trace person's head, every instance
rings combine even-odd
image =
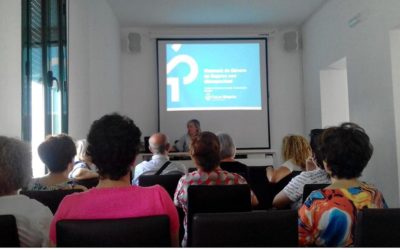
[[[170,145],[168,142],[168,139],[166,135],[162,133],[154,133],[149,139],[149,150],[154,154],[165,154],[168,152]]]
[[[197,119],[192,119],[187,122],[187,133],[191,136],[195,136],[199,134],[201,132],[200,123]]]
[[[310,155],[311,157],[311,149],[310,145],[305,137],[298,135],[288,135],[283,138],[282,149],[282,156],[285,161],[290,160],[291,160],[297,165],[303,168],[305,168],[305,164],[306,160]]]
[[[201,132],[198,136],[193,139],[190,149],[190,154],[198,167],[200,167],[203,171],[208,172],[212,171],[219,166],[220,160],[220,147],[218,139],[216,135],[211,132],[205,131],[206,132]]]
[[[65,134],[61,134],[57,135],[50,135],[46,137],[45,141],[40,144],[38,148],[38,154],[43,163],[44,163],[50,172],[51,173],[61,173],[67,170],[72,165],[74,156],[76,155],[76,149],[75,144],[72,138]]]
[[[319,168],[324,169],[323,160],[323,158],[320,151],[320,135],[323,133],[324,129],[312,129],[310,132],[309,137],[310,135],[310,144],[314,157]]]
[[[359,177],[366,166],[372,155],[373,151],[373,147],[368,136],[365,132],[365,130],[356,124],[352,123],[344,123],[339,126],[327,128],[321,136],[321,153],[326,164],[327,172],[331,174],[331,176],[340,179],[350,179]]]
[[[87,153],[91,158],[92,162],[97,166],[100,177],[104,179],[119,180],[130,172],[130,167],[133,163],[138,153],[140,143],[141,131],[130,118],[114,113],[112,114],[105,115],[98,120],[94,121],[91,126],[87,138],[88,146]]]
[[[3,136],[0,136],[0,196],[9,195],[15,193],[19,189],[26,186],[32,177],[31,158],[31,150],[29,145],[21,141],[16,139]]]
[[[220,146],[220,156],[221,160],[228,159],[233,159],[236,153],[236,148],[234,143],[233,140],[229,134],[223,133],[218,133],[217,136],[219,140]]]
[[[81,139],[75,142],[77,151],[76,157],[78,161],[82,161],[87,162],[85,161],[90,161],[90,157],[88,157],[86,153],[88,145],[87,140],[85,139]]]

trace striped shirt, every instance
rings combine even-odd
[[[304,185],[309,184],[318,184],[331,183],[330,179],[325,171],[319,168],[311,171],[304,171],[297,176],[292,179],[285,187],[283,191],[288,198],[293,202],[291,205],[292,209],[299,209],[302,204],[302,200]]]

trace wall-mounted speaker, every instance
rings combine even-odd
[[[291,52],[292,51],[296,51],[300,49],[301,47],[301,41],[300,36],[298,31],[288,31],[283,34],[284,43],[284,47],[285,51]]]
[[[132,53],[136,53],[140,52],[141,48],[141,37],[139,33],[135,33],[132,32],[128,33],[128,43],[127,45],[128,51]]]

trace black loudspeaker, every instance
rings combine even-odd
[[[283,34],[284,44],[284,48],[286,52],[296,51],[300,49],[301,47],[301,43],[300,36],[298,31],[288,31]]]
[[[146,153],[150,153],[149,146],[149,138],[151,137],[147,136],[145,137],[144,138],[144,150]]]
[[[128,45],[127,47],[129,52],[133,53],[137,53],[140,52],[141,48],[141,37],[139,33],[135,33],[132,32],[128,33]]]

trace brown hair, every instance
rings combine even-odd
[[[288,135],[283,138],[282,149],[282,156],[284,160],[284,161],[291,160],[297,165],[302,166],[300,167],[305,168],[305,164],[306,160],[311,154],[312,153],[310,145],[305,137],[298,135]]]
[[[196,163],[200,168],[206,172],[210,172],[219,166],[220,160],[220,146],[218,138],[215,134],[211,132],[205,131],[206,132],[201,132],[198,136],[193,139],[190,149],[190,153],[192,157]]]
[[[60,135],[51,136],[51,135],[47,136],[45,141],[40,144],[38,148],[38,152],[40,159],[44,162],[46,166],[51,172],[56,173],[60,173],[66,170],[69,163],[73,162],[73,158],[76,154],[76,149],[75,144],[72,138],[65,134],[58,134]]]

